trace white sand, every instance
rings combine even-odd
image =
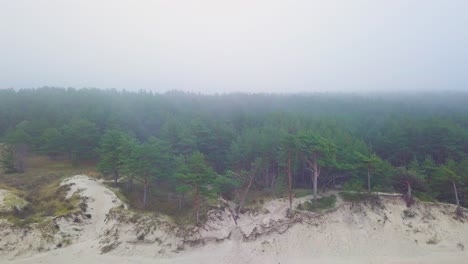
[[[239,227],[235,226],[227,210],[212,211],[206,224],[199,229],[183,230],[161,219],[146,216],[130,221],[131,212],[106,216],[110,209],[121,204],[117,197],[101,183],[82,175],[67,180],[65,184],[74,183],[71,193],[81,189],[81,195],[91,198],[88,201],[89,213],[93,216],[79,225],[80,231],[74,230],[75,226],[68,221],[63,220],[59,222],[61,233],[74,232],[73,243],[69,246],[42,253],[37,253],[24,247],[25,252],[16,252],[15,256],[0,253],[0,263],[61,263],[85,263],[90,264],[105,263],[180,263],[221,263],[225,264],[250,263],[260,264],[267,263],[451,263],[468,263],[468,248],[464,251],[463,246],[468,246],[468,223],[463,223],[453,218],[454,207],[450,205],[418,203],[409,210],[414,213],[414,217],[405,217],[403,213],[406,207],[399,197],[382,197],[384,207],[360,205],[354,205],[339,201],[337,210],[321,215],[309,213],[300,214],[291,219],[285,217],[288,204],[287,200],[276,200],[266,203],[265,208],[270,212],[242,216],[239,220]],[[100,250],[107,245],[115,245],[114,249],[102,255]],[[33,235],[24,243],[33,243]],[[144,239],[136,239],[140,234],[145,234]],[[296,199],[295,204],[299,202],[308,198]],[[12,239],[11,235],[1,239]]]

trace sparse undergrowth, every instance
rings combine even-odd
[[[340,197],[346,202],[359,203],[361,202],[366,203],[377,203],[380,199],[378,195],[373,193],[365,192],[346,192],[344,191],[339,193]]]
[[[308,195],[312,195],[313,194],[313,190],[309,188],[310,189],[295,189],[294,192],[294,197],[297,198],[304,197]]]
[[[408,209],[404,209],[406,210],[403,210],[403,218],[412,218],[416,217],[417,214],[413,211]]]
[[[439,239],[435,236],[433,236],[433,237],[426,241],[426,243],[430,245],[434,245],[439,243]]]
[[[3,198],[0,204],[0,214],[5,213],[11,212],[17,210],[21,210],[25,207],[26,207],[28,203],[17,195],[17,191],[11,190],[9,191],[4,191]]]
[[[54,161],[42,156],[33,156],[28,158],[27,163],[27,168],[25,173],[4,174],[0,171],[0,185],[7,188],[10,192],[26,203],[14,210],[0,213],[0,218],[7,219],[10,223],[20,226],[25,226],[32,223],[41,223],[46,222],[55,217],[63,216],[68,214],[82,210],[84,206],[79,195],[74,195],[68,199],[65,198],[70,186],[60,186],[61,181],[66,177],[78,174],[93,174],[92,167],[86,166],[77,166],[68,161]],[[17,201],[14,203],[21,203]]]
[[[302,210],[314,212],[319,212],[330,209],[334,208],[336,203],[336,195],[331,195],[325,197],[319,198],[314,201],[314,200],[307,201],[298,205],[297,208],[298,210]]]

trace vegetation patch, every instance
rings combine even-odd
[[[416,198],[418,198],[418,200],[426,202],[436,202],[436,200],[433,196],[428,193],[418,191],[414,191],[413,193]]]
[[[24,200],[22,199],[12,192],[8,191],[0,190],[0,213],[7,213],[15,211],[20,211],[25,207],[26,207],[28,203]]]
[[[403,212],[403,218],[412,218],[416,217],[417,214],[414,212],[408,209],[405,209]]]
[[[19,226],[24,226],[33,223],[42,223],[47,222],[53,218],[67,215],[74,212],[85,211],[85,207],[80,196],[76,194],[67,199],[66,196],[71,187],[65,185],[61,186],[60,184],[64,178],[92,170],[88,167],[74,166],[69,162],[59,161],[53,161],[41,156],[32,156],[27,159],[26,165],[29,169],[24,173],[5,174],[0,172],[0,183],[9,187],[8,195],[4,197],[4,206],[11,207],[13,204],[16,209],[7,211],[0,209],[0,218],[8,219],[12,223]]]
[[[378,199],[379,199],[377,195],[367,192],[340,192],[339,194],[342,199],[346,202],[358,203],[363,202],[367,202],[374,201]]]
[[[432,245],[438,244],[439,242],[438,238],[435,236],[426,241],[427,244]]]
[[[314,201],[314,200],[307,201],[303,203],[300,203],[297,207],[298,210],[302,210],[314,212],[319,212],[330,209],[334,208],[336,203],[336,195],[332,195],[320,198],[319,198]]]

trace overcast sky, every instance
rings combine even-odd
[[[238,91],[251,92],[362,91],[427,90],[468,90],[468,1],[464,0],[371,0],[367,1],[259,0],[140,0],[136,1],[104,0],[29,0],[0,0],[0,88],[28,88],[44,86],[113,88],[130,90],[149,89],[160,92],[174,89],[209,93]]]

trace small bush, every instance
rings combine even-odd
[[[430,245],[434,245],[438,243],[439,242],[436,236],[433,237],[427,241],[425,242]]]
[[[304,210],[314,212],[320,212],[325,210],[334,208],[336,203],[336,197],[335,195],[331,195],[326,197],[320,198],[314,201],[314,200],[307,201],[298,205],[297,208],[299,210]]]
[[[416,213],[410,210],[406,209],[403,212],[403,217],[406,218],[414,218],[416,215]]]

